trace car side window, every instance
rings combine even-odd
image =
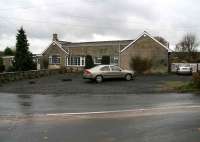
[[[110,71],[110,68],[107,66],[103,67],[99,70],[104,71]]]
[[[115,66],[111,66],[111,70],[114,71],[121,71],[121,69],[119,67]]]

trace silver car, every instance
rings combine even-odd
[[[177,69],[176,73],[179,74],[192,74],[192,68],[189,66],[179,66]]]
[[[90,69],[85,69],[84,71],[83,78],[85,79],[89,79],[94,80],[98,83],[102,82],[104,79],[117,78],[123,78],[127,80],[128,81],[134,78],[134,71],[128,70],[124,70],[119,67],[115,65],[99,65]]]

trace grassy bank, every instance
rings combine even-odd
[[[173,92],[186,93],[192,92],[192,93],[196,92],[200,92],[200,88],[192,82],[186,81],[188,82],[174,81],[169,81],[165,83],[162,88],[163,88],[164,91],[169,91]]]

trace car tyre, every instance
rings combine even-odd
[[[99,83],[103,82],[103,77],[101,75],[97,75],[99,76],[96,76],[95,80],[98,84]]]
[[[125,77],[126,80],[129,81],[132,79],[132,75],[131,74],[127,74]]]

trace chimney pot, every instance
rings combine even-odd
[[[53,35],[53,41],[58,41],[58,36],[55,32]]]

